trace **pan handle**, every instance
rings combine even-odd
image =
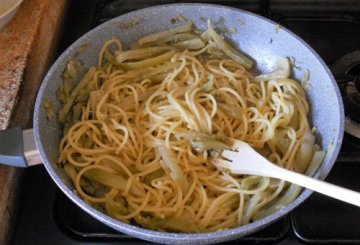
[[[23,130],[19,127],[15,127],[10,129],[0,130],[0,163],[11,166],[18,167],[26,167],[41,164],[42,162],[41,158],[36,146],[34,138],[33,129],[29,129]]]

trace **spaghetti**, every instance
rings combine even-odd
[[[216,33],[210,25],[201,35],[194,32],[190,23],[176,28],[142,37],[130,50],[123,50],[122,44],[116,39],[107,40],[100,52],[98,66],[90,68],[74,89],[68,90],[69,85],[60,87],[58,95],[64,104],[59,114],[59,120],[65,125],[64,136],[60,144],[60,163],[73,182],[77,192],[85,201],[111,216],[124,222],[133,223],[153,230],[184,232],[209,232],[243,225],[265,216],[294,200],[300,191],[299,187],[280,180],[256,176],[235,176],[217,169],[210,161],[223,149],[228,147],[224,142],[229,137],[246,141],[260,153],[276,164],[289,169],[310,174],[320,163],[324,154],[315,143],[314,131],[310,127],[307,117],[309,109],[304,92],[299,83],[289,78],[290,69],[288,60],[281,57],[274,72],[254,77],[249,71],[253,64],[251,59],[233,48]],[[67,78],[76,77],[74,66],[70,64],[63,75]]]

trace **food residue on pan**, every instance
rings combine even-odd
[[[46,119],[49,120],[53,117],[54,113],[53,105],[52,102],[48,101],[49,100],[44,100],[43,105],[45,109],[46,113]]]
[[[301,66],[298,64],[302,62],[300,62],[295,59],[296,58],[292,56],[290,57],[289,58],[291,66],[300,71],[302,70]]]
[[[81,77],[86,70],[81,61],[72,58],[67,64],[64,71],[62,75],[63,82],[56,91],[56,95],[58,99],[66,108],[66,114],[63,109],[59,111],[58,118],[60,122],[68,120],[75,122],[78,120],[80,115],[82,106],[84,105],[84,101],[87,101],[88,98],[87,91],[90,88],[83,88],[76,97],[72,92],[73,88],[78,81],[78,78]],[[64,131],[66,131],[69,125],[65,124]]]
[[[206,22],[207,22],[207,21],[209,18],[202,16],[200,18],[201,21]]]
[[[122,29],[128,29],[139,24],[141,19],[139,18],[135,18],[133,19],[132,19],[126,22],[122,22],[119,24],[119,28]]]
[[[336,145],[335,138],[332,138],[328,146],[326,153],[329,154],[333,151]]]
[[[307,69],[303,72],[302,76],[300,80],[302,87],[306,90],[312,89],[311,88],[311,84],[309,83],[310,73],[309,69]]]
[[[233,34],[238,32],[236,28],[232,27],[228,27],[230,28],[226,28],[225,31],[227,33]]]
[[[238,17],[235,21],[238,23],[240,27],[241,27],[245,26],[245,22],[241,19],[239,18]]]
[[[88,43],[84,43],[86,44],[81,45],[77,51],[76,52],[74,56],[75,57],[77,57],[86,51],[90,46],[90,44]]]
[[[70,92],[72,89],[77,80],[78,76],[79,76],[83,73],[84,69],[84,68],[80,61],[73,58],[66,64],[66,67],[63,74],[62,73],[62,78],[64,82],[61,84],[56,93],[58,98],[62,103],[66,103],[67,100],[70,95]]]
[[[280,25],[278,24],[276,24],[275,27],[275,33],[279,33],[281,29]]]
[[[179,15],[175,17],[170,20],[171,24],[177,24],[183,22],[190,22],[192,21],[183,16],[179,14]]]
[[[310,77],[310,73],[309,69],[305,69],[305,70],[302,74],[300,81],[302,87],[306,90],[312,89],[311,88],[311,84],[309,82]],[[302,62],[300,62],[295,59],[295,57],[291,56],[289,59],[291,67],[292,67],[300,71],[302,71],[303,70],[301,66],[298,64]]]
[[[238,31],[236,27],[229,27],[224,23],[224,19],[222,18],[218,18],[220,19],[215,22],[210,18],[209,18],[202,16],[200,18],[201,21],[206,22],[210,21],[214,23],[217,27],[218,28],[222,30],[223,34],[233,34],[238,33]]]

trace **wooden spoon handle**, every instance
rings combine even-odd
[[[272,177],[285,180],[292,183],[296,184],[334,198],[360,207],[360,193],[355,191],[351,190],[332,184],[316,179],[307,176],[299,173],[295,172],[273,165],[270,170],[268,168],[269,177]]]

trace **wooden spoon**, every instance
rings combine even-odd
[[[360,193],[341,187],[295,172],[283,168],[272,163],[258,153],[249,145],[245,142],[238,140],[232,139],[234,150],[224,150],[222,153],[222,158],[218,158],[213,160],[214,165],[220,169],[227,170],[234,174],[244,174],[271,177],[284,180],[304,187],[345,202],[347,202],[360,207]]]

